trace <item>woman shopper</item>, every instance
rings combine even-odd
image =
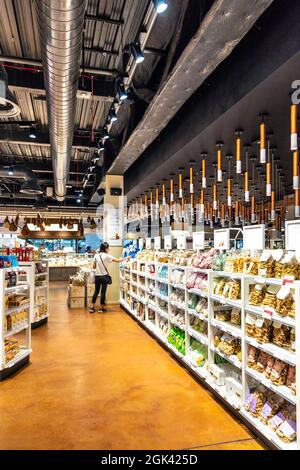
[[[109,244],[105,242],[101,244],[99,252],[95,256],[93,260],[93,268],[95,271],[95,290],[94,294],[92,298],[92,306],[89,311],[91,313],[95,313],[95,304],[101,288],[101,303],[100,308],[97,312],[102,313],[106,311],[105,306],[105,302],[106,296],[107,286],[111,284],[112,280],[107,268],[107,267],[111,262],[115,262],[120,263],[125,261],[129,259],[129,257],[117,259],[112,256],[108,254],[109,248]]]

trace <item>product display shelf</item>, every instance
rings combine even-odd
[[[44,260],[42,261],[20,262],[20,267],[26,267],[30,269],[30,273],[29,280],[31,288],[31,310],[30,314],[31,322],[31,329],[35,329],[39,327],[48,322],[49,314],[49,265],[48,261]],[[37,265],[42,266],[44,271],[36,273]],[[35,284],[44,278],[45,279],[42,285],[37,285]],[[40,308],[46,306],[47,307],[42,309],[47,311],[40,314]]]
[[[274,310],[269,307],[264,307],[266,308],[253,306],[249,304],[245,304],[245,310],[248,312],[253,313],[266,319],[272,319],[273,321],[277,321],[281,323],[291,327],[295,327],[295,319],[287,316],[284,317],[277,314]]]
[[[300,431],[300,417],[299,392],[295,397],[286,386],[275,386],[261,374],[247,367],[247,348],[251,341],[246,335],[245,318],[248,310],[270,320],[270,315],[266,314],[262,307],[253,307],[249,305],[249,286],[262,278],[207,270],[208,280],[208,291],[207,295],[208,311],[207,317],[187,307],[189,296],[194,293],[201,298],[201,293],[192,289],[185,289],[185,305],[183,306],[185,315],[185,327],[171,319],[171,313],[176,305],[170,298],[170,294],[175,287],[170,278],[171,269],[183,269],[185,273],[185,283],[193,268],[152,262],[148,263],[155,266],[155,275],[149,276],[145,272],[147,298],[149,289],[147,284],[155,281],[155,292],[151,293],[155,300],[155,304],[147,299],[145,321],[137,320],[166,347],[204,383],[229,407],[262,438],[272,447],[280,449],[300,449],[299,441],[287,444],[265,425],[244,410],[243,404],[255,384],[263,386],[296,406],[297,418],[297,436]],[[221,356],[234,370],[238,371],[242,386],[242,398],[240,402],[226,392],[226,385],[218,385],[214,380],[206,367],[199,367],[193,362],[190,346],[191,340],[195,340],[208,349],[207,367],[215,363],[215,355]],[[214,333],[216,329],[228,334],[241,341],[242,362],[235,355],[229,356],[215,347],[213,341]],[[222,277],[239,280],[241,287],[241,295],[237,301],[213,294],[214,279]],[[166,336],[162,332],[159,327],[160,318],[167,322],[169,330],[173,325],[185,331],[185,355],[181,354],[174,346],[169,343]],[[296,365],[296,371],[300,368],[299,347],[296,346],[296,353],[291,353],[285,348],[281,348],[272,344],[258,345],[252,341],[252,345],[271,354]],[[296,305],[296,318],[286,318],[273,314],[271,319],[296,328],[296,332],[300,330],[300,282],[294,282],[292,286]],[[226,309],[230,311],[234,307],[239,309],[241,313],[241,327],[234,325],[229,322],[223,322],[215,319],[215,311]],[[160,266],[168,266],[169,293],[168,297],[160,295],[158,291],[159,277],[159,270]],[[207,322],[208,332],[207,337],[193,329],[190,324],[190,319],[192,315]],[[148,320],[147,312],[150,308],[155,314],[155,322]],[[160,299],[166,302],[169,311],[163,311],[159,306]],[[266,278],[265,283],[273,283],[280,286],[282,281]],[[120,302],[131,315],[136,316],[127,303]],[[300,391],[300,374],[296,374],[297,390]],[[222,304],[217,306],[216,302]]]
[[[29,357],[31,353],[31,326],[30,322],[31,302],[31,295],[32,287],[30,283],[30,268],[17,267],[15,268],[4,268],[0,270],[0,358],[0,380],[7,378],[29,362]],[[20,306],[7,308],[6,295],[13,295],[14,293],[18,294],[25,293],[30,302]],[[5,341],[11,341],[17,340],[18,352],[8,361],[5,354]],[[23,320],[8,330],[6,326],[7,318],[22,311],[26,312]],[[8,287],[6,287],[6,275],[13,272],[17,274],[15,278],[16,285]]]

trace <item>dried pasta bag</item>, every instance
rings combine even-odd
[[[294,365],[289,365],[287,375],[286,384],[290,389],[293,394],[296,395],[296,369]]]
[[[227,296],[224,294],[223,295],[228,298],[231,300],[236,300],[240,298],[240,295],[241,285],[239,280],[232,280],[230,281],[229,282],[229,288]]]
[[[278,359],[275,359],[271,374],[270,379],[274,384],[278,386],[283,385],[286,383],[288,365],[282,361]]]
[[[286,443],[288,443],[293,442],[296,438],[296,412],[294,411],[289,414],[289,415],[285,421],[279,426],[276,432],[280,439]]]
[[[274,276],[274,261],[270,251],[266,250],[265,250],[260,258],[259,263],[259,275],[265,277],[269,278],[273,278]]]
[[[255,323],[257,318],[254,314],[248,313],[247,313],[245,321],[246,327],[246,335],[250,337],[254,337],[255,335]]]
[[[228,298],[230,287],[230,282],[232,281],[226,280],[225,283],[222,295],[226,298]]]
[[[290,343],[291,331],[290,327],[281,324],[280,322],[274,321],[273,324],[273,343],[281,347],[289,347]]]
[[[195,283],[197,278],[197,273],[192,273],[188,280],[187,279],[186,285],[187,289],[191,289],[194,288]]]
[[[289,348],[291,352],[295,353],[296,351],[296,347],[295,340],[296,342],[295,332],[295,328],[292,328],[291,331],[290,343],[290,347]]]
[[[270,419],[274,417],[282,406],[284,402],[284,399],[283,399],[274,393],[270,392],[272,393],[269,393],[266,401],[263,407],[260,415],[259,418],[264,424],[267,424]]]
[[[255,276],[257,276],[259,271],[259,257],[256,252],[253,255],[250,263],[245,274],[249,274]]]
[[[297,279],[299,267],[299,265],[298,261],[296,257],[293,253],[287,253],[283,259],[282,264],[283,262],[283,270],[282,275],[283,277],[288,276],[294,279]]]
[[[265,319],[262,317],[258,317],[255,322],[255,331],[254,336],[256,340],[260,343],[268,343],[272,341],[272,324],[271,320]]]
[[[219,344],[219,349],[223,352],[229,356],[233,355],[235,352],[237,345],[237,339],[227,334],[223,334],[223,335]]]
[[[273,249],[272,254],[274,261],[274,277],[278,279],[281,279],[282,277],[283,269],[283,265],[284,253],[282,249],[277,249],[279,250],[274,250]]]
[[[250,305],[259,306],[261,305],[265,295],[266,291],[266,289],[265,284],[259,283],[257,283],[251,288],[249,296],[249,303]]]
[[[198,298],[197,295],[192,294],[190,297],[189,301],[188,302],[188,308],[193,310],[195,309],[198,302]]]
[[[278,314],[282,316],[288,316],[291,309],[294,303],[294,299],[289,286],[286,285],[281,287],[276,296],[276,304],[275,309]]]
[[[276,359],[272,356],[268,356],[267,364],[264,372],[264,376],[269,379],[271,375],[273,368],[275,360]]]
[[[222,296],[223,294],[224,289],[226,282],[227,281],[223,278],[219,279],[218,280],[215,287],[214,292],[215,295],[219,295]]]
[[[230,321],[235,325],[240,326],[241,324],[241,312],[239,308],[234,307],[231,312],[231,316]]]
[[[219,321],[226,322],[230,321],[231,316],[230,311],[223,309],[225,310],[215,311],[215,319]]]
[[[228,255],[226,258],[224,266],[224,270],[225,272],[229,272],[232,273],[234,268],[233,265],[233,257],[232,255]]]
[[[292,306],[288,312],[287,316],[292,317],[290,318],[295,318],[295,300],[292,305]]]
[[[275,415],[273,418],[269,419],[268,424],[269,428],[275,432],[278,428],[286,419],[290,414],[291,412],[291,405],[286,402],[285,402],[279,411]]]
[[[265,403],[267,398],[267,394],[265,390],[264,389],[259,387],[252,395],[252,400],[249,408],[249,412],[255,417],[259,417],[261,414],[262,409]]]
[[[269,285],[267,288],[264,298],[262,302],[262,306],[266,306],[274,309],[276,308],[276,304],[277,298],[276,299],[277,294],[280,289],[278,286],[274,285]]]
[[[215,330],[214,335],[214,340],[213,338],[214,344],[215,347],[219,347],[220,341],[221,343],[222,332],[218,330]]]
[[[256,367],[257,359],[259,354],[259,350],[252,346],[249,346],[248,349],[248,353],[247,364],[249,368],[254,368]]]
[[[259,354],[255,368],[258,372],[263,373],[265,370],[267,366],[268,360],[269,355],[268,354],[264,352],[260,352]]]
[[[242,354],[241,343],[239,340],[237,343],[237,346],[234,354],[236,355],[238,360],[241,362],[242,362]]]

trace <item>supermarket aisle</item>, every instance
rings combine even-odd
[[[185,449],[190,448],[213,449],[261,449],[260,445],[246,429],[229,415],[211,396],[205,389],[200,386],[150,337],[132,319],[117,308],[104,315],[90,315],[85,311],[68,311],[66,304],[66,287],[57,283],[50,289],[50,306],[51,318],[49,325],[33,332],[33,347],[32,364],[12,378],[0,384],[0,449]]]

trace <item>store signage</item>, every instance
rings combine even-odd
[[[146,248],[147,250],[151,250],[152,248],[152,239],[150,238],[146,238]]]
[[[299,248],[300,234],[300,220],[293,220],[291,221],[286,221],[285,226],[285,246],[286,250],[298,250]]]
[[[282,280],[282,286],[287,286],[291,287],[291,286],[294,282],[294,276],[284,276]]]
[[[169,235],[164,237],[164,249],[167,250],[171,250],[172,248],[172,237]]]
[[[214,247],[215,249],[224,250],[229,250],[230,248],[230,230],[228,229],[220,229],[214,231]]]
[[[247,226],[244,227],[243,232],[243,248],[249,250],[264,250],[265,248],[265,227],[264,223],[259,225]]]
[[[139,239],[138,243],[140,251],[141,250],[142,250],[144,249],[145,241],[144,239]]]
[[[154,240],[154,249],[156,250],[160,250],[161,248],[161,237],[155,237]]]
[[[177,236],[177,249],[181,249],[185,250],[187,246],[186,234],[180,234],[178,235]]]
[[[194,232],[193,235],[193,249],[196,250],[202,250],[204,249],[205,241],[205,232]]]

